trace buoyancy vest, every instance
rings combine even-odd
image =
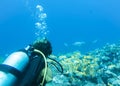
[[[43,57],[40,55],[36,55],[34,56],[30,59],[30,60],[29,64],[26,69],[23,73],[23,74],[22,78],[18,81],[17,86],[38,86],[42,79],[40,80],[38,80],[38,75],[39,77],[40,72],[42,72],[43,68],[44,70],[45,64]]]

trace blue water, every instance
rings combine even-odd
[[[45,35],[49,39],[52,44],[53,48],[53,54],[60,54],[70,52],[75,50],[79,50],[84,53],[85,52],[99,48],[103,46],[107,43],[114,43],[118,41],[119,41],[120,35],[119,37],[120,29],[120,4],[119,6],[120,0],[51,0],[1,0],[0,3],[0,56],[8,55],[10,53],[19,49],[23,48],[34,41],[37,38],[35,34],[36,32],[35,24],[37,20],[36,14],[36,5],[39,4],[44,8],[44,12],[47,14],[47,18],[45,20],[47,27],[46,29],[50,32]]]

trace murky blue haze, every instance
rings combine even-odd
[[[21,48],[23,48],[34,41],[38,36],[36,36],[36,32],[35,23],[37,22],[36,5],[40,5],[44,8],[44,12],[47,14],[47,18],[45,20],[47,26],[46,30],[50,32],[45,36],[51,41],[53,48],[53,52],[54,54],[58,54],[70,52],[75,50],[79,50],[84,53],[85,52],[99,48],[103,46],[107,43],[114,43],[119,41],[120,37],[119,32],[120,34],[120,0],[0,0],[0,55],[3,56],[8,54]]]

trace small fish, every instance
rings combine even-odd
[[[86,43],[82,41],[82,42],[77,41],[79,42],[75,42],[71,45],[78,46],[80,46]]]
[[[68,44],[66,43],[63,44],[65,45],[63,46],[68,47]]]
[[[98,41],[99,40],[96,40],[92,41],[92,43],[97,43]]]

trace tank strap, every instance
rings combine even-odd
[[[21,78],[22,74],[22,72],[21,72],[15,68],[11,66],[4,64],[0,64],[0,71],[7,72],[5,73],[10,73],[19,78]]]

